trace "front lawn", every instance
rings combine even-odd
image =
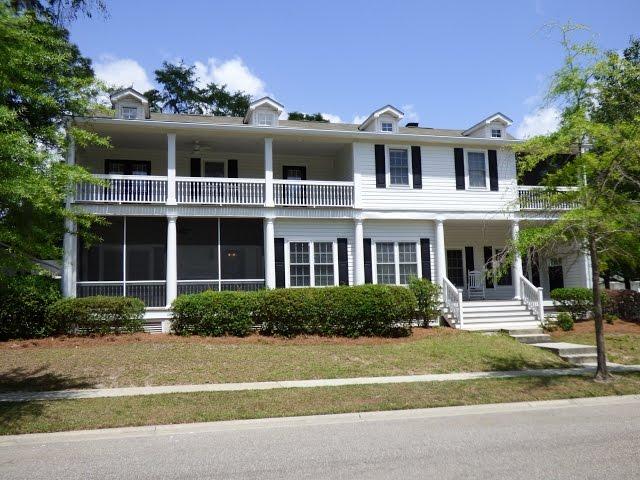
[[[591,376],[544,378],[520,378],[402,384],[372,385],[255,391],[179,394],[19,403],[0,403],[0,435],[70,430],[226,420],[402,409],[508,402],[632,394],[640,394],[640,373],[618,375],[615,382],[605,384],[594,382]]]
[[[50,390],[70,388],[99,388],[156,385],[215,383],[396,375],[567,367],[566,363],[553,354],[518,342],[504,335],[487,335],[439,328],[435,329],[415,329],[412,337],[397,339],[365,338],[356,339],[307,337],[283,339],[254,335],[244,338],[209,338],[143,334],[86,338],[64,338],[0,343],[0,391],[23,390]]]
[[[640,324],[621,320],[617,320],[612,324],[604,324],[605,338],[605,346],[607,357],[611,362],[623,364],[630,364],[635,365],[640,364]],[[565,332],[560,331],[552,332],[551,335],[554,341],[559,341],[577,343],[589,345],[595,345],[594,321],[587,321],[576,323],[573,331]]]

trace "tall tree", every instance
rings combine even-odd
[[[79,222],[81,235],[92,220],[89,216],[65,209],[64,199],[72,190],[76,182],[93,179],[84,169],[64,163],[63,156],[66,146],[67,124],[69,117],[88,114],[95,106],[93,100],[98,92],[89,60],[81,55],[77,47],[69,42],[67,31],[54,25],[30,11],[17,13],[3,0],[0,4],[0,262],[0,274],[12,269],[29,268],[33,258],[58,258],[61,254],[60,239],[64,230],[63,219],[69,217]],[[77,143],[81,146],[91,142],[105,144],[105,140],[90,132],[70,127]]]
[[[626,118],[600,118],[593,114],[606,89],[603,78],[614,79],[617,84],[626,84],[638,75],[638,66],[622,57],[614,64],[601,54],[592,42],[577,43],[572,40],[574,33],[585,28],[579,25],[570,24],[559,27],[565,55],[563,65],[553,76],[547,97],[548,102],[556,105],[561,111],[560,126],[556,132],[532,138],[517,147],[520,154],[522,170],[530,170],[550,157],[571,152],[575,154],[554,172],[547,173],[545,180],[546,186],[577,185],[576,191],[556,193],[551,189],[547,193],[552,203],[568,201],[577,205],[573,209],[561,214],[557,220],[534,228],[522,229],[516,247],[523,253],[532,248],[546,254],[571,245],[590,255],[596,339],[598,361],[596,379],[606,381],[611,379],[606,364],[600,279],[603,258],[610,260],[628,258],[630,244],[636,252],[640,228],[640,203],[626,186],[630,184],[640,189],[640,117]]]
[[[14,12],[19,14],[28,11],[32,11],[40,18],[57,26],[62,26],[76,19],[80,14],[91,18],[95,9],[103,15],[107,14],[106,4],[104,0],[10,0],[9,3]]]
[[[288,120],[310,121],[327,122],[329,121],[323,117],[321,113],[310,114],[294,111],[295,112],[290,112],[288,116]]]

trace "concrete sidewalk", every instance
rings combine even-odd
[[[407,383],[453,381],[499,378],[544,377],[580,375],[596,372],[594,366],[573,368],[507,371],[472,372],[378,377],[365,377],[261,382],[182,385],[135,387],[100,389],[74,389],[54,391],[30,392],[9,392],[0,394],[0,402],[19,402],[117,397],[181,393],[242,391],[253,390],[265,390],[287,388],[307,388],[356,385]],[[608,367],[611,372],[640,372],[640,365],[617,365]]]

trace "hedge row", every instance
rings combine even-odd
[[[640,321],[640,292],[629,290],[609,290],[607,293],[607,300],[605,306],[606,313],[630,321]]]
[[[551,291],[551,298],[557,302],[559,311],[568,313],[574,321],[579,321],[588,318],[593,309],[593,294],[591,289],[585,288],[562,288]],[[640,321],[640,292],[629,290],[605,290],[602,295],[603,312],[626,320],[635,321]]]
[[[384,285],[361,285],[363,286],[266,290],[258,292],[209,292],[180,296],[173,304],[173,329],[176,334],[219,335],[246,335],[255,324],[264,334],[288,337],[304,334],[333,335],[350,337],[367,336],[401,336],[410,334],[411,321],[415,316],[417,306],[415,296],[408,288]]]

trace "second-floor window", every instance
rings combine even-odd
[[[130,120],[137,119],[137,107],[127,107],[123,106],[121,112],[122,110],[122,118],[125,119]]]
[[[401,149],[389,148],[389,167],[390,179],[389,181],[391,185],[409,185],[409,168],[408,151],[405,149]]]
[[[491,129],[491,137],[494,138],[500,138],[502,137],[502,133],[501,129]]]
[[[476,152],[470,151],[467,152],[468,174],[468,188],[486,188],[487,184],[486,175],[486,169],[485,152]]]
[[[383,121],[381,123],[381,131],[384,132],[393,132],[393,122]]]

